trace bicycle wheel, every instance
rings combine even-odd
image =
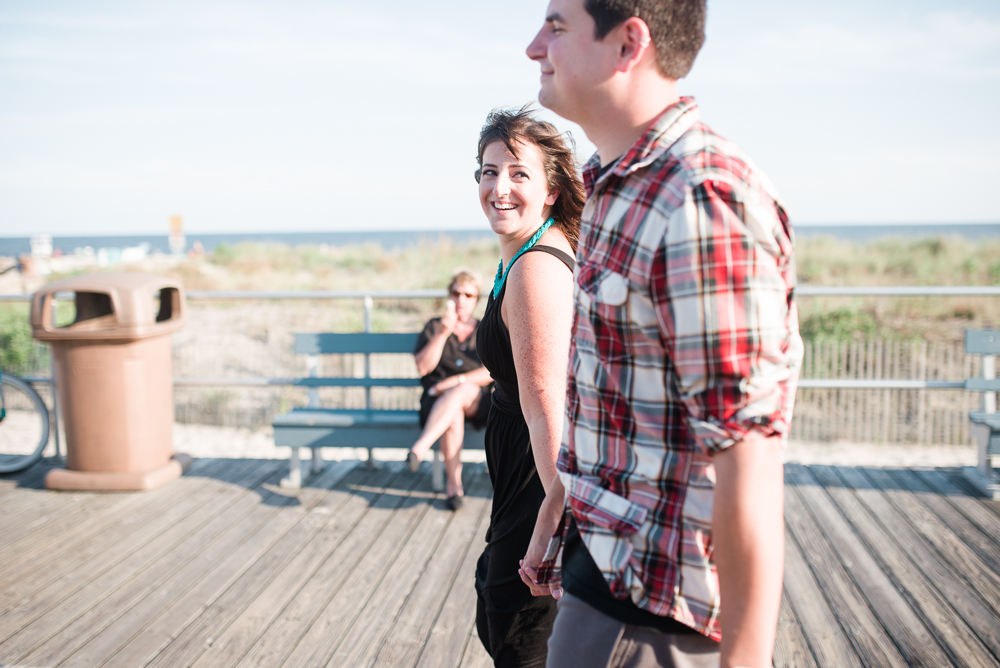
[[[50,430],[49,413],[41,397],[26,383],[19,378],[4,374],[0,378],[2,382],[2,397],[5,416],[0,423],[0,473],[17,472],[30,466],[41,458],[43,450],[48,442]]]

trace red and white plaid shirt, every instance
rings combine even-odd
[[[668,108],[640,141],[603,174],[596,155],[583,170],[588,199],[583,215],[575,278],[575,311],[569,367],[566,429],[558,465],[571,511],[587,547],[614,595],[658,615],[671,617],[708,636],[720,640],[718,581],[711,538],[715,477],[712,454],[741,440],[750,429],[765,435],[788,434],[802,353],[794,297],[793,229],[772,187],[741,150],[700,123],[694,99],[686,98]],[[553,584],[560,580],[561,540],[568,513],[541,567],[539,581]]]

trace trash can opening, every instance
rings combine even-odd
[[[116,323],[114,306],[110,295],[106,293],[86,291],[59,291],[55,296],[54,327],[61,329],[69,329],[85,331],[92,331],[113,327]]]
[[[114,324],[114,308],[109,294],[94,292],[76,292],[74,296],[75,314],[73,325],[79,325],[85,322],[89,323],[96,320],[101,320],[100,324]]]
[[[180,313],[180,301],[181,297],[180,292],[177,288],[168,287],[163,289],[158,292],[156,297],[159,304],[155,321],[158,322],[163,322],[171,320],[175,313]]]

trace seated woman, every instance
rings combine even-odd
[[[459,270],[452,276],[445,314],[428,322],[418,339],[415,352],[415,359],[424,389],[420,404],[420,421],[423,431],[407,455],[407,463],[412,471],[418,471],[420,460],[438,439],[445,465],[447,506],[454,511],[461,507],[464,491],[462,486],[460,453],[464,437],[465,421],[469,420],[474,428],[481,429],[485,426],[490,407],[491,376],[483,366],[476,351],[476,337],[479,321],[471,315],[480,297],[480,281],[471,271]]]

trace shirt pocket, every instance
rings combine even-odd
[[[593,353],[603,362],[619,362],[632,357],[630,332],[630,284],[628,279],[621,274],[594,264],[580,264],[578,271],[578,316],[586,319],[592,334]]]
[[[567,491],[567,500],[591,550],[591,555],[601,572],[621,576],[633,553],[633,547],[629,537],[639,532],[649,515],[648,509],[589,480],[561,472],[560,476]],[[602,541],[605,546],[596,549]]]

